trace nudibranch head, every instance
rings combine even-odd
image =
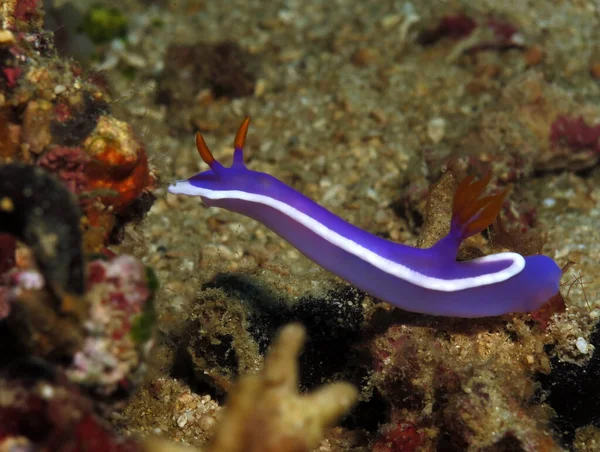
[[[247,116],[238,130],[234,142],[234,156],[232,168],[240,167],[245,168],[243,157],[243,149],[251,117]],[[208,164],[212,171],[217,174],[220,174],[224,172],[226,168],[217,161],[208,147],[203,137],[200,132],[197,132],[195,138],[197,150],[200,156],[205,163]]]
[[[216,160],[206,143],[202,135],[198,132],[195,137],[197,150],[200,156],[210,169],[199,173],[185,180],[180,180],[169,186],[168,191],[174,194],[182,194],[190,196],[201,196],[205,202],[209,199],[217,199],[223,197],[232,192],[260,192],[262,187],[268,186],[274,178],[267,174],[249,170],[244,163],[243,150],[250,121],[250,117],[246,117],[239,129],[234,140],[234,149],[233,162],[230,167],[226,167]]]

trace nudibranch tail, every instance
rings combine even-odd
[[[505,197],[507,193],[506,189],[498,194],[480,197],[491,179],[489,175],[480,180],[473,182],[474,177],[470,176],[466,177],[459,185],[454,196],[452,221],[451,228],[451,233],[456,234],[457,239],[461,241],[466,238],[481,232],[491,224],[500,212]]]

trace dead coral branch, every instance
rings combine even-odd
[[[282,329],[266,356],[264,367],[261,373],[241,378],[231,391],[223,420],[214,441],[207,450],[211,452],[295,452],[312,450],[323,437],[325,429],[346,413],[357,400],[358,394],[356,388],[349,383],[341,382],[329,384],[309,394],[298,394],[298,366],[297,359],[305,339],[305,329],[299,324],[290,324]]]

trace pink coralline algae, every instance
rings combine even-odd
[[[419,42],[423,45],[431,45],[444,38],[457,39],[462,39],[468,37],[474,30],[477,26],[476,22],[470,17],[465,14],[458,14],[454,15],[448,15],[443,17],[435,28],[424,31],[419,38]]]
[[[132,380],[136,379],[136,371],[140,370],[145,356],[151,345],[151,329],[154,318],[152,298],[155,281],[152,273],[140,262],[133,257],[124,255],[116,257],[110,261],[94,260],[88,266],[88,288],[86,296],[90,306],[89,318],[85,326],[87,333],[83,348],[75,354],[71,367],[67,373],[72,380],[94,388],[99,394],[110,394],[118,388],[129,388]]]
[[[588,149],[596,153],[600,153],[600,124],[593,126],[588,125],[585,121],[582,116],[576,118],[563,115],[557,117],[555,121],[551,124],[550,137],[551,143],[555,146],[561,145],[566,146],[574,151],[579,151]]]
[[[372,452],[397,452],[395,451],[412,452],[422,450],[425,437],[423,432],[418,429],[416,425],[410,422],[401,422],[396,425],[385,428],[372,447]]]
[[[420,43],[424,45],[431,45],[444,38],[455,40],[464,39],[472,35],[476,29],[485,30],[489,30],[486,36],[482,36],[481,40],[468,48],[465,52],[473,54],[480,51],[491,50],[503,50],[515,47],[522,47],[521,38],[519,30],[514,24],[496,17],[490,17],[483,23],[478,23],[475,19],[463,13],[452,15],[448,15],[443,17],[435,28],[425,31],[419,38]]]
[[[18,20],[27,21],[31,19],[37,12],[39,4],[39,0],[17,0],[16,7],[14,12],[15,16]]]
[[[2,70],[8,87],[10,88],[14,88],[17,84],[22,72],[22,71],[19,67],[16,67],[12,68],[5,68]]]
[[[90,160],[87,154],[79,147],[67,147],[57,146],[45,153],[38,159],[37,164],[55,174],[63,181],[65,185],[72,193],[79,194],[86,189],[88,179],[84,171],[86,165]]]
[[[492,30],[495,36],[500,40],[507,42],[511,42],[518,33],[519,31],[517,27],[513,24],[507,21],[501,20],[492,16],[487,22],[487,27]]]
[[[438,35],[456,39],[465,38],[471,34],[477,26],[476,22],[470,17],[464,14],[459,14],[455,15],[449,15],[442,18],[437,28]]]
[[[27,291],[40,290],[45,287],[45,281],[43,275],[36,270],[32,269],[24,269],[16,267],[4,273],[0,273],[0,321],[8,316],[11,311],[11,304],[17,300]]]
[[[597,165],[600,160],[600,123],[591,126],[582,116],[573,116],[560,114],[555,116],[552,122],[548,121],[547,150],[540,154],[536,165],[539,170],[549,171],[567,168],[573,171],[585,170]]]

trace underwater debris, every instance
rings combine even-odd
[[[285,452],[308,451],[317,446],[324,433],[324,429],[347,412],[357,400],[358,394],[354,386],[343,382],[328,384],[311,393],[303,395],[297,393],[298,377],[298,368],[297,359],[305,337],[304,328],[299,324],[290,324],[283,328],[267,353],[263,369],[259,374],[241,377],[230,392],[227,406],[216,436],[207,449],[210,452]]]
[[[81,212],[72,194],[51,174],[41,168],[22,164],[10,164],[0,166],[0,232],[10,233],[21,240],[32,248],[39,266],[50,287],[59,298],[66,293],[81,296],[84,292],[84,268],[81,246],[82,238],[80,228]]]

